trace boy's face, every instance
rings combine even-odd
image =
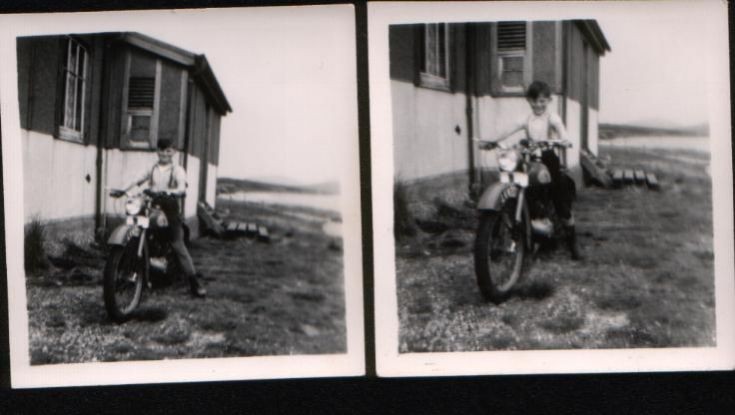
[[[548,106],[551,101],[551,98],[546,96],[541,95],[534,99],[529,98],[528,101],[535,115],[539,115],[543,114],[546,110]]]
[[[169,148],[162,149],[158,149],[157,153],[159,158],[159,163],[162,164],[170,164],[172,161],[173,157],[176,153],[176,150],[172,147],[167,147]]]

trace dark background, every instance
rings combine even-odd
[[[0,13],[21,13],[250,6],[351,3],[355,6],[362,193],[364,281],[367,376],[358,378],[252,381],[10,390],[6,263],[0,260],[0,414],[55,413],[187,413],[317,413],[383,414],[424,413],[579,413],[735,413],[735,372],[644,373],[632,374],[488,376],[478,377],[379,379],[375,377],[373,307],[372,235],[370,173],[370,144],[367,45],[367,5],[365,1],[339,2],[293,2],[226,0],[109,0],[68,0],[62,3],[52,0],[1,0]],[[0,222],[0,256],[5,254],[4,222]],[[4,216],[4,203],[0,202],[0,215]],[[732,4],[728,2],[729,14],[732,19]],[[734,37],[730,26],[730,43]]]

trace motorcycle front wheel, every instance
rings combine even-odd
[[[505,210],[498,212],[487,212],[481,216],[475,243],[474,257],[476,278],[481,292],[484,298],[497,304],[507,299],[512,289],[522,275],[526,248],[524,241],[524,224],[515,224],[511,215]]]
[[[147,250],[144,248],[142,257],[138,257],[137,252],[139,240],[135,238],[130,240],[125,246],[113,246],[107,260],[104,275],[104,284],[103,289],[105,306],[108,314],[113,321],[121,323],[129,319],[133,312],[138,307],[141,298],[144,281],[144,276],[147,271]]]

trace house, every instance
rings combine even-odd
[[[25,223],[38,219],[49,224],[53,230],[83,232],[90,235],[109,226],[109,219],[124,214],[123,201],[109,197],[109,189],[123,188],[144,174],[157,160],[156,150],[157,140],[165,138],[173,140],[180,151],[176,162],[184,166],[188,175],[188,188],[183,212],[194,234],[198,233],[196,214],[198,200],[214,204],[220,141],[220,120],[231,108],[206,58],[141,34],[121,32],[71,35],[22,37],[17,39],[18,86],[23,165]]]
[[[566,154],[567,166],[579,185],[581,181],[580,148],[597,155],[599,92],[599,58],[611,49],[595,20],[558,21],[411,24],[391,26],[389,30],[390,70],[392,98],[395,176],[398,181],[410,181],[448,173],[467,172],[470,189],[477,190],[481,177],[479,165],[487,166],[489,157],[480,153],[472,138],[493,139],[530,111],[524,96],[524,88],[534,80],[544,81],[551,86],[553,94],[551,108],[560,113],[575,147]]]

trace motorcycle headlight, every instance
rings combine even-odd
[[[498,156],[498,164],[501,171],[511,172],[516,170],[518,163],[518,156],[517,151],[512,150],[501,152]]]
[[[143,204],[141,199],[139,198],[131,198],[126,201],[125,209],[127,214],[130,215],[135,215],[139,213],[140,213]]]

